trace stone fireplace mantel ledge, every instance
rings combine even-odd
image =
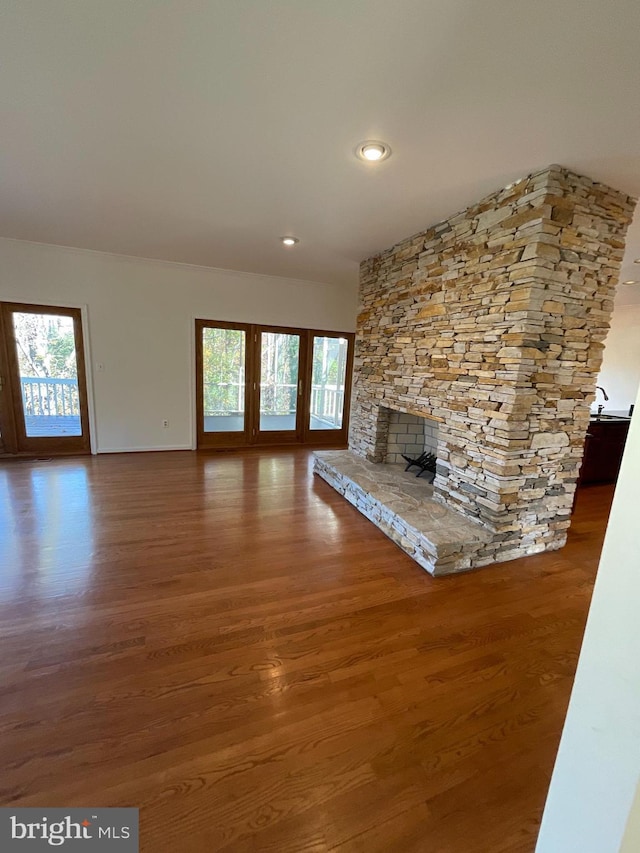
[[[423,568],[436,576],[466,570],[477,564],[478,555],[491,539],[491,534],[482,527],[433,499],[431,485],[424,479],[402,470],[402,466],[371,463],[350,451],[317,451],[314,455],[314,472],[341,494]]]

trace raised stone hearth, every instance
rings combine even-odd
[[[563,547],[566,539],[579,467],[624,249],[624,239],[636,201],[629,196],[555,165],[491,195],[476,205],[362,263],[349,448],[353,453],[372,463],[382,463],[389,454],[389,412],[434,418],[439,424],[433,499],[483,527],[490,541],[471,558],[470,567]]]
[[[374,464],[348,451],[317,451],[315,455],[314,471],[333,487],[388,536],[423,568],[435,575],[465,570],[481,562],[483,549],[492,537],[482,526],[466,519],[459,513],[449,509],[433,498],[433,488],[425,479],[416,477],[415,473],[405,472],[403,466],[392,464]]]

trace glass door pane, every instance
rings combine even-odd
[[[267,331],[262,331],[260,335],[260,384],[259,431],[295,431],[297,423],[300,340],[300,335]]]
[[[203,327],[202,332],[202,380],[204,433],[227,432],[245,432],[245,361],[246,339],[245,331],[239,329]]]
[[[12,315],[22,405],[26,438],[49,437],[82,436],[82,429],[76,357],[76,342],[73,317],[62,315],[14,311]]]
[[[348,347],[347,338],[315,335],[313,340],[312,363],[312,381],[309,426],[310,430],[341,430],[343,423],[343,418]]]

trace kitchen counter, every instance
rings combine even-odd
[[[630,422],[631,418],[627,411],[616,411],[606,410],[599,414],[591,412],[590,423],[596,422],[619,421]]]

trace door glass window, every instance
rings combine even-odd
[[[76,357],[76,344],[73,318],[66,316],[25,312],[13,312],[13,322],[16,346],[21,398],[27,437],[82,436]]]
[[[262,332],[260,336],[261,344],[260,363],[261,367],[260,384],[260,431],[270,431],[295,430],[297,409],[300,336],[296,334]]]
[[[348,341],[344,338],[325,336],[314,336],[312,360],[312,383],[309,428],[313,430],[342,429],[343,418]]]
[[[202,331],[203,399],[204,432],[241,432],[245,430],[245,358],[246,336],[244,330],[204,327]]]

